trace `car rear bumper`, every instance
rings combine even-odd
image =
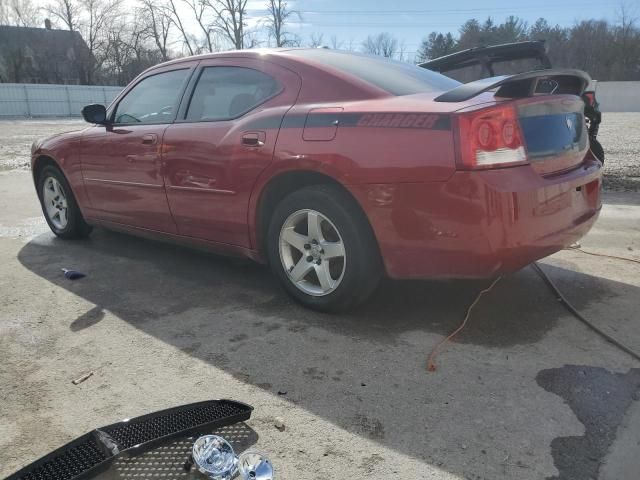
[[[577,168],[565,173],[542,177],[530,166],[481,171],[457,171],[447,182],[359,185],[350,187],[369,217],[380,247],[387,273],[392,278],[490,277],[499,274],[513,272],[539,259],[562,249],[584,236],[596,221],[600,211],[601,163],[589,157]]]

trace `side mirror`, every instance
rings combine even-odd
[[[81,111],[81,113],[85,121],[95,124],[107,124],[106,113],[106,109],[104,105],[98,104],[91,104],[84,107]]]

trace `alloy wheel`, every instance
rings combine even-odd
[[[65,229],[68,223],[68,203],[64,189],[57,179],[53,177],[47,177],[43,183],[43,190],[42,194],[43,202],[47,216],[56,229],[63,230]]]
[[[282,265],[290,280],[296,287],[308,295],[317,296],[328,295],[338,287],[343,278],[346,267],[346,254],[342,238],[336,226],[325,216],[316,210],[304,209],[292,213],[286,220],[282,226],[279,237],[279,252]]]

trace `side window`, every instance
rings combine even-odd
[[[248,68],[238,67],[207,67],[202,70],[189,104],[185,120],[198,121],[227,120],[241,116],[274,95],[279,92],[280,88],[275,79],[259,71]]]
[[[115,110],[114,123],[119,124],[152,123],[167,123],[172,120],[178,97],[182,86],[189,72],[188,68],[157,74],[144,79],[131,89],[119,103]]]

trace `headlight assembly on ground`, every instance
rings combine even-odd
[[[269,460],[259,452],[249,451],[237,456],[229,443],[222,437],[215,435],[206,435],[198,438],[194,443],[192,450],[192,459],[199,471],[213,480],[228,480],[239,474],[243,480],[272,480],[274,476],[273,468]]]

